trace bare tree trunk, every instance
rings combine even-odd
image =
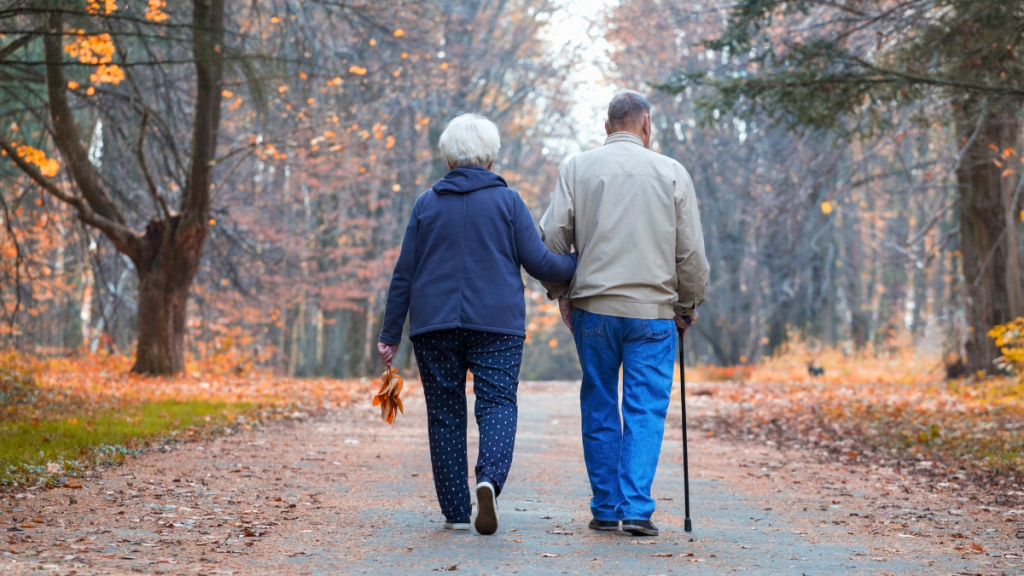
[[[146,261],[136,264],[139,277],[138,318],[137,322],[138,336],[136,360],[131,372],[142,374],[170,374],[184,370],[184,344],[186,312],[189,290],[199,265],[206,233],[205,226],[189,226],[177,216],[167,220],[154,220],[148,225],[145,236],[147,245],[155,248],[155,253]]]
[[[1021,222],[1015,217],[1020,207],[1012,205],[1019,179],[1019,173],[1011,163],[1016,156],[1004,157],[1003,150],[1016,150],[1021,124],[1014,105],[987,114],[980,127],[962,113],[959,132],[965,143],[977,129],[976,139],[966,152],[957,174],[960,191],[958,214],[960,248],[963,254],[963,265],[965,296],[965,313],[968,326],[966,349],[968,370],[988,372],[999,353],[987,333],[994,326],[1024,315],[1024,276],[1022,272],[1020,246]]]
[[[138,328],[138,338],[135,363],[132,369],[133,373],[148,374],[169,374],[182,371],[184,367],[184,334],[188,287],[182,289],[168,281],[167,275],[159,272],[140,275],[137,324]]]

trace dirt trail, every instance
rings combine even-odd
[[[85,488],[7,494],[0,502],[0,526],[6,539],[0,559],[0,574],[157,574],[420,574],[448,570],[477,574],[722,574],[1020,574],[1024,514],[981,507],[947,494],[923,493],[889,470],[819,463],[803,453],[785,453],[763,445],[735,444],[700,435],[691,441],[693,535],[684,533],[678,405],[674,405],[655,488],[662,538],[646,539],[587,531],[589,489],[581,455],[577,385],[570,383],[524,383],[520,391],[521,417],[513,472],[500,502],[501,526],[496,537],[444,531],[433,493],[422,399],[412,396],[393,427],[380,423],[378,411],[365,406],[333,411],[318,419],[273,425],[250,432],[147,454],[85,483]]]

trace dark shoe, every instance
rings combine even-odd
[[[497,531],[498,525],[498,515],[495,490],[494,486],[488,481],[484,481],[477,485],[476,491],[478,506],[478,510],[475,522],[475,527],[480,535],[492,535]]]
[[[653,523],[648,520],[642,520],[636,519],[634,520],[623,520],[622,525],[622,530],[629,533],[634,536],[659,536],[659,530]]]
[[[611,521],[592,519],[588,526],[590,530],[605,531],[619,531],[619,520]]]

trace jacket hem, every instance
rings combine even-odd
[[[649,320],[660,319],[673,319],[675,315],[675,303],[666,303],[644,302],[611,297],[595,296],[583,298],[572,298],[572,305],[590,313],[626,318],[645,319]]]
[[[459,322],[455,322],[428,326],[415,329],[410,332],[410,337],[416,336],[425,333],[443,330],[460,328],[470,330],[507,335],[512,336],[517,336],[525,338],[526,334],[524,330],[515,330],[511,329],[467,324]]]

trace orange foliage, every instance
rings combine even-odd
[[[848,355],[834,348],[817,349],[797,341],[785,345],[777,356],[755,366],[748,379],[754,381],[770,383],[802,382],[810,380],[807,365],[809,361],[825,369],[824,375],[814,378],[819,382],[836,385],[847,384],[924,384],[937,382],[943,377],[941,356],[918,353],[912,346],[901,347],[880,356],[869,353]]]
[[[353,397],[361,397],[375,385],[368,379],[336,380],[324,378],[281,378],[268,373],[231,374],[224,372],[215,359],[211,371],[202,363],[193,363],[195,369],[174,377],[145,377],[128,374],[134,358],[116,354],[93,354],[86,351],[76,358],[64,357],[34,358],[12,350],[0,351],[0,362],[21,372],[35,375],[42,396],[50,399],[53,404],[18,408],[42,416],[57,413],[69,404],[78,408],[95,409],[147,401],[195,399],[233,403],[247,403],[257,406],[292,406],[297,409],[310,410],[347,406]]]
[[[118,85],[125,77],[123,70],[116,65],[100,64],[94,73],[90,75],[90,81],[96,84],[107,83]]]
[[[65,46],[65,50],[71,57],[76,58],[81,62],[87,64],[103,64],[110,63],[116,50],[109,33],[94,35],[85,35],[82,30],[77,30],[77,37],[73,39]]]
[[[77,37],[72,40],[65,46],[65,50],[71,57],[79,59],[81,63],[98,65],[96,71],[90,76],[90,80],[97,84],[104,83],[119,84],[125,77],[123,70],[118,66],[111,63],[116,49],[109,33],[94,35],[87,35],[81,30],[77,30]]]
[[[166,2],[163,0],[148,0],[148,9],[144,19],[155,22],[161,22],[168,19],[169,15],[162,10],[166,7]]]
[[[59,165],[57,160],[52,158],[47,158],[45,152],[27,145],[19,145],[16,150],[19,157],[23,158],[28,162],[35,165],[39,168],[41,174],[48,177],[56,176],[59,170]]]
[[[87,0],[87,9],[88,13],[94,15],[109,14],[117,10],[116,0],[91,0]]]
[[[717,382],[734,381],[741,382],[749,380],[754,368],[752,365],[744,365],[740,366],[725,367],[707,366],[698,366],[692,369],[688,368],[687,370],[689,378],[695,381],[704,381]]]

